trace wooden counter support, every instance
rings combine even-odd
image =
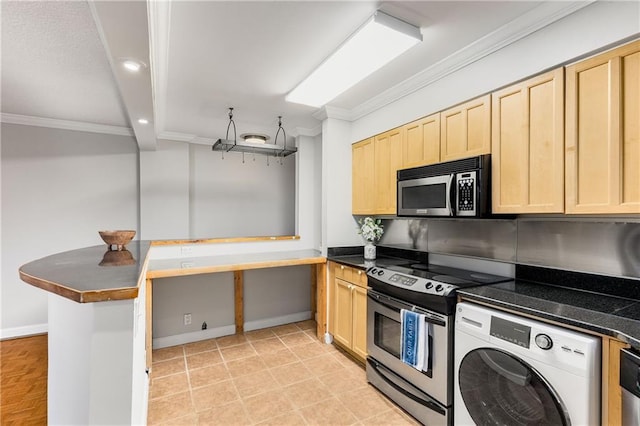
[[[327,331],[327,325],[326,298],[327,294],[326,289],[327,289],[326,280],[326,263],[315,264],[313,268],[314,272],[312,279],[312,299],[315,296],[316,303],[312,303],[312,313],[316,313],[317,335],[318,339],[323,339],[325,334]]]
[[[235,311],[235,330],[236,334],[242,334],[244,331],[244,297],[243,293],[244,281],[244,275],[243,271],[234,271],[234,289]]]

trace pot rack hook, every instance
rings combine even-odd
[[[229,107],[229,111],[228,115],[229,117],[229,121],[226,133],[226,138],[228,141],[229,137],[229,131],[231,126],[233,125],[233,130],[234,136],[233,141],[234,139],[234,146],[237,142],[236,131],[235,121],[234,123],[233,116],[233,112],[234,108],[233,107]]]

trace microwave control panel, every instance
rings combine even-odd
[[[476,205],[475,201],[476,193],[476,171],[469,171],[471,172],[458,173],[456,176],[456,214],[459,216],[475,216],[476,212]]]

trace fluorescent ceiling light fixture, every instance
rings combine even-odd
[[[318,107],[322,106],[395,58],[422,40],[422,36],[419,28],[379,11],[378,11],[350,37],[308,77],[286,96],[286,101]]]

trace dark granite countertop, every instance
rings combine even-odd
[[[383,246],[378,246],[376,259],[372,261],[365,260],[363,254],[363,247],[338,247],[329,249],[327,259],[332,261],[363,270],[373,266],[386,266],[406,264],[411,262],[424,263],[428,263],[428,254],[424,252],[420,252],[413,250],[406,250]]]
[[[640,285],[640,281],[607,277],[594,278],[588,274],[568,273],[572,276],[585,277],[584,280],[571,280],[563,281],[567,273],[563,271],[557,272],[562,275],[555,284],[535,282],[520,279],[517,268],[515,281],[458,290],[458,294],[462,300],[482,302],[493,306],[527,314],[543,319],[576,327],[604,335],[612,336],[640,349],[640,301],[634,297]],[[589,282],[592,278],[594,283],[600,282],[600,292],[596,292]],[[613,294],[605,294],[608,288]],[[567,284],[569,286],[559,286],[558,283]],[[540,269],[544,272],[549,270]]]

